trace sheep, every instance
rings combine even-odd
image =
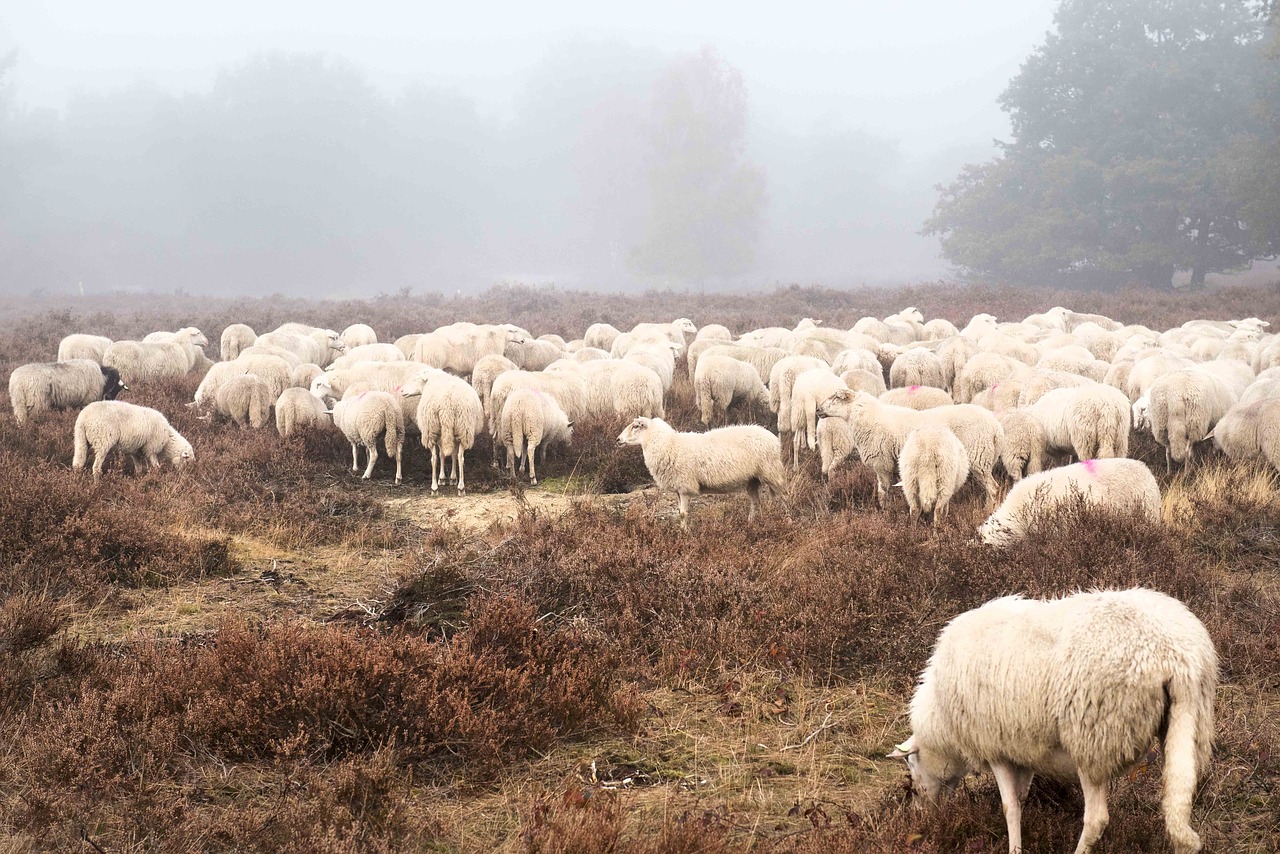
[[[612,358],[608,351],[589,347],[582,347],[575,350],[571,350],[571,356],[574,361],[583,362],[605,360]]]
[[[306,390],[310,389],[312,383],[316,378],[324,373],[324,369],[313,363],[305,363],[298,366],[291,371],[290,378],[290,387]]]
[[[969,456],[970,475],[982,486],[989,505],[993,503],[997,492],[997,485],[992,474],[993,467],[1002,454],[1003,434],[998,422],[991,412],[971,404],[957,405],[921,411],[884,404],[867,393],[841,390],[824,400],[818,408],[818,417],[839,417],[849,422],[856,448],[862,461],[875,471],[877,478],[877,501],[883,509],[889,487],[895,480],[894,475],[902,445],[911,430],[927,424],[941,424],[950,428],[964,445]]]
[[[1265,399],[1280,397],[1280,379],[1273,378],[1259,379],[1249,385],[1239,399],[1239,404],[1245,404]]]
[[[484,427],[484,411],[480,398],[468,382],[436,369],[420,368],[419,372],[401,387],[400,394],[406,400],[418,397],[415,416],[423,447],[429,451],[432,465],[432,493],[438,493],[440,480],[444,478],[446,483],[456,480],[458,495],[465,495],[465,452],[473,447],[476,435]],[[451,460],[449,475],[445,477],[445,459]]]
[[[346,351],[346,346],[341,340],[338,334],[332,330],[313,329],[296,324],[286,324],[278,330],[260,335],[256,341],[254,346],[271,345],[291,352],[298,358],[300,363],[310,362],[326,367]]]
[[[1066,331],[1065,317],[1068,313],[1068,309],[1058,306],[1040,314],[1033,314],[1024,319],[1023,323],[1041,327],[1049,330]]]
[[[691,383],[695,377],[697,364],[704,352],[714,347],[731,347],[744,346],[736,342],[707,338],[705,339],[695,339],[687,348],[685,354],[689,379]]]
[[[1011,854],[1022,851],[1021,809],[1035,772],[1065,781],[1078,780],[1084,792],[1083,829],[1075,852],[1087,854],[1108,824],[1106,804],[1108,782],[1138,762],[1158,737],[1164,749],[1163,816],[1176,854],[1199,852],[1202,844],[1189,822],[1195,788],[1211,757],[1218,664],[1216,651],[1206,628],[1181,602],[1157,591],[1137,588],[1080,593],[1049,601],[1006,596],[955,617],[943,629],[910,704],[912,735],[889,756],[906,758],[914,787],[932,801],[951,789],[969,772],[989,767],[996,779],[1004,810]]]
[[[846,371],[840,374],[840,378],[850,390],[864,391],[877,397],[887,391],[882,372],[877,368],[874,372],[862,369],[857,369]]]
[[[899,456],[898,467],[901,477],[899,484],[902,488],[913,520],[918,519],[922,513],[930,515],[935,528],[945,513],[951,499],[969,476],[969,459],[965,447],[950,429],[941,425],[925,425],[909,432]]]
[[[536,340],[548,343],[554,344],[561,352],[568,352],[568,342],[560,335],[553,333],[547,333],[539,336]]]
[[[821,472],[824,478],[829,477],[832,469],[851,455],[856,450],[852,431],[847,422],[839,418],[819,418],[817,428],[817,435]]]
[[[761,486],[765,486],[780,494],[785,486],[785,472],[782,465],[780,439],[766,429],[753,425],[738,425],[719,428],[703,433],[677,432],[663,420],[640,417],[631,422],[618,437],[618,443],[626,445],[640,445],[646,466],[659,490],[677,493],[682,530],[689,531],[688,515],[691,496],[707,493],[720,494],[747,491],[749,499],[748,523],[753,522],[758,513]]]
[[[102,336],[76,333],[66,336],[60,341],[57,354],[57,361],[69,361],[73,359],[87,359],[100,364],[107,348],[113,343],[112,339]]]
[[[517,389],[507,398],[500,416],[497,435],[505,445],[508,473],[515,475],[515,459],[521,460],[520,471],[524,472],[527,461],[531,485],[537,485],[536,466],[536,454],[541,449],[544,463],[548,446],[556,443],[568,446],[571,442],[573,425],[559,406],[550,396],[534,389]]]
[[[669,323],[638,323],[629,332],[639,340],[646,336],[656,333],[664,336],[674,343],[680,344],[683,349],[698,330],[695,324],[687,318],[679,318]]]
[[[949,321],[941,318],[935,318],[923,323],[923,341],[943,341],[960,335],[959,329]]]
[[[880,374],[883,382],[884,371],[877,355],[879,348],[850,347],[840,351],[830,363],[833,371],[838,374],[855,369],[862,369],[874,373]]]
[[[790,402],[792,438],[792,471],[798,471],[801,448],[805,445],[812,451],[817,448],[817,411],[819,404],[837,391],[847,389],[842,380],[827,368],[820,367],[798,374],[792,385]]]
[[[734,401],[744,399],[751,403],[769,404],[769,393],[759,375],[750,364],[726,357],[713,355],[700,360],[694,382],[695,404],[699,409],[703,426],[709,425],[713,418],[721,421]]]
[[[953,405],[954,401],[948,393],[937,387],[922,385],[911,386],[890,389],[876,396],[883,402],[892,405],[918,410],[924,410]]]
[[[976,340],[960,335],[942,341],[935,352],[939,359],[943,370],[943,388],[954,394],[954,385],[955,379],[967,362],[980,351]]]
[[[369,480],[379,456],[377,448],[378,439],[382,438],[386,454],[396,460],[395,485],[401,484],[405,421],[400,402],[390,393],[376,390],[349,394],[337,401],[329,411],[335,424],[351,445],[353,458],[352,473],[359,473],[358,448],[365,447],[367,454],[367,465],[361,479]],[[326,384],[322,376],[316,380],[312,393],[320,397],[333,397],[333,389]]]
[[[1124,328],[1122,324],[1103,315],[1096,314],[1080,313],[1072,311],[1067,311],[1063,318],[1066,330],[1069,332],[1086,323],[1093,323],[1105,330],[1114,332]]]
[[[664,395],[669,392],[674,381],[675,355],[678,345],[672,342],[643,344],[632,347],[622,359],[649,368],[660,378]]]
[[[439,328],[417,339],[412,360],[462,376],[470,376],[480,358],[492,354],[503,354],[508,343],[524,343],[529,337],[517,328],[509,325],[504,326],[464,324],[459,324]]]
[[[945,385],[942,363],[934,353],[922,348],[911,348],[895,358],[889,372],[889,388],[901,388],[911,386],[927,386],[943,389]]]
[[[231,361],[238,357],[242,351],[256,343],[257,335],[249,325],[236,323],[228,326],[224,329],[220,337],[220,355],[222,361]]]
[[[1141,354],[1136,358],[1128,376],[1126,390],[1131,402],[1149,393],[1151,387],[1158,378],[1168,373],[1192,368],[1196,364],[1191,359],[1162,350],[1151,350]]]
[[[711,355],[722,355],[752,364],[763,382],[767,382],[774,365],[791,354],[781,348],[744,345],[719,344],[703,351],[701,358]]]
[[[780,436],[791,431],[790,410],[791,391],[795,377],[807,370],[827,367],[827,363],[820,359],[808,356],[789,356],[780,360],[772,367],[768,381],[769,409],[777,415],[777,428]]]
[[[505,371],[521,369],[511,359],[499,354],[489,354],[480,358],[473,369],[471,376],[471,384],[482,401],[485,429],[494,422],[494,418],[489,406],[489,398],[493,383],[497,376]]]
[[[1127,456],[1132,417],[1131,404],[1123,393],[1106,385],[1097,384],[1086,387],[1059,389],[1047,393],[1026,410],[1043,426],[1048,451],[1073,453],[1078,460],[1101,459]]]
[[[193,364],[188,346],[175,342],[157,342],[115,341],[106,350],[101,363],[106,367],[111,367],[119,371],[122,380],[129,385],[142,384],[157,380],[180,377],[188,372]]]
[[[542,340],[527,340],[522,342],[508,342],[504,348],[503,355],[523,370],[538,371],[544,370],[548,365],[565,355],[564,346]]]
[[[351,324],[343,330],[339,337],[348,350],[362,346],[376,344],[378,340],[376,333],[369,325],[363,323]]]
[[[46,411],[82,407],[95,401],[115,399],[120,392],[128,389],[115,368],[101,366],[90,359],[73,359],[52,363],[33,363],[20,366],[11,373],[8,386],[11,404],[17,424],[24,425],[32,416]]]
[[[1154,476],[1143,462],[1125,458],[1088,460],[1027,476],[1013,486],[1002,503],[978,529],[978,538],[989,545],[1004,546],[1038,532],[1039,526],[1049,521],[1051,513],[1079,499],[1086,506],[1122,513],[1136,512],[1146,521],[1157,525],[1161,517],[1160,491]]]
[[[144,466],[159,467],[161,457],[177,469],[195,458],[191,444],[173,428],[163,414],[153,409],[117,400],[90,402],[79,414],[74,425],[74,444],[73,469],[80,470],[86,465],[90,447],[94,455],[92,471],[95,480],[101,476],[107,455],[115,448],[134,459],[135,470],[143,470]]]
[[[1015,359],[995,352],[978,352],[967,360],[957,372],[951,390],[954,400],[959,404],[970,403],[976,394],[999,383],[1012,379],[1017,379],[1027,372],[1027,366]]]
[[[260,344],[256,343],[241,350],[237,358],[242,358],[250,356],[273,356],[284,360],[288,364],[290,371],[304,364],[316,364],[304,361],[297,353],[273,344]]]
[[[1232,407],[1215,426],[1212,435],[1215,446],[1231,460],[1238,463],[1267,462],[1273,469],[1280,470],[1280,398],[1266,398],[1249,403],[1242,403]]]
[[[998,416],[1004,435],[1004,441],[1001,461],[1007,473],[1015,483],[1028,475],[1044,471],[1045,461],[1049,454],[1049,442],[1043,424],[1026,409],[1012,409]]]
[[[1197,370],[1185,370],[1168,373],[1153,382],[1146,396],[1149,400],[1149,417],[1153,438],[1165,449],[1166,471],[1171,471],[1172,463],[1187,464],[1193,460],[1195,443],[1208,437],[1216,424],[1237,403],[1239,396],[1227,384],[1211,374]]]
[[[220,386],[214,398],[215,411],[222,416],[231,419],[238,426],[243,428],[246,424],[254,429],[259,429],[265,426],[270,418],[272,404],[274,400],[270,386],[263,380],[253,374],[243,374],[231,378]]]
[[[394,344],[405,356],[406,360],[411,360],[414,355],[418,341],[424,336],[419,333],[403,335],[395,340]]]
[[[579,422],[588,414],[588,387],[583,376],[565,371],[547,372],[532,372],[515,370],[502,373],[494,380],[490,393],[490,414],[495,417],[500,415],[507,396],[517,388],[535,388],[552,396],[565,412],[570,421]]]
[[[1016,379],[995,384],[974,396],[971,403],[981,406],[992,411],[998,415],[1009,410],[1017,409],[1024,384]]]
[[[325,423],[326,405],[306,388],[292,387],[282,392],[275,403],[275,420],[278,433],[281,437],[288,438],[303,429],[311,428]]]
[[[615,327],[606,323],[595,323],[588,327],[583,336],[583,340],[586,347],[610,351],[615,340],[622,332]]]
[[[358,345],[350,347],[330,364],[329,369],[338,370],[366,361],[387,362],[394,362],[407,361],[401,350],[393,344],[375,342],[368,344]]]
[[[192,370],[199,364],[203,355],[203,347],[208,346],[208,338],[196,327],[186,327],[175,332],[156,332],[150,333],[141,340],[146,343],[174,342],[182,346],[187,355],[188,360],[187,371]]]
[[[421,371],[422,365],[416,362],[405,361],[401,362],[364,362],[348,368],[328,371],[321,377],[333,391],[335,397],[342,397],[350,385],[357,383],[367,383],[369,389],[391,392]],[[312,389],[314,394],[316,387],[313,380]]]
[[[583,363],[564,358],[547,367],[549,373],[565,372],[578,377],[584,382],[586,397],[584,417],[628,422],[636,417],[665,417],[662,381],[654,370],[629,360],[596,360]]]
[[[727,327],[720,324],[708,324],[698,329],[694,340],[710,340],[733,341],[735,336]]]

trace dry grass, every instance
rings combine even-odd
[[[882,756],[906,732],[905,701],[939,627],[958,612],[1001,594],[1055,595],[1081,587],[1148,585],[1180,597],[1206,622],[1224,661],[1216,753],[1192,818],[1210,851],[1280,851],[1280,505],[1272,472],[1231,466],[1212,456],[1163,480],[1165,527],[1086,515],[1065,519],[1050,537],[999,554],[969,541],[984,508],[966,488],[940,531],[908,524],[900,502],[888,515],[874,510],[872,475],[850,464],[823,483],[812,460],[752,529],[738,497],[696,499],[691,536],[678,533],[670,496],[623,492],[647,480],[637,449],[616,446],[617,424],[580,424],[573,451],[550,461],[537,491],[508,481],[480,449],[470,461],[467,498],[423,492],[424,453],[412,449],[405,487],[351,479],[345,443],[324,432],[293,439],[197,422],[186,410],[196,377],[133,391],[130,399],[163,409],[196,446],[197,462],[182,473],[111,473],[98,485],[69,471],[71,414],[53,414],[26,432],[0,411],[0,699],[0,851],[113,851],[1003,851],[1005,826],[992,780],[974,777],[945,808],[918,811],[908,800],[903,766]],[[597,319],[620,324],[681,314],[742,327],[821,317],[835,327],[911,304],[958,322],[980,309],[1007,318],[1061,303],[1163,327],[1197,316],[1257,315],[1280,323],[1280,293],[1233,290],[1211,296],[1084,295],[929,286],[896,291],[779,290],[754,300],[667,294],[636,298],[503,289],[471,299],[382,298],[360,303],[159,300],[144,311],[102,301],[83,308],[18,307],[0,326],[0,361],[51,358],[58,336],[75,329],[123,337],[195,322],[214,338],[227,322],[372,322],[384,338],[458,319],[503,319],[570,336]],[[1111,821],[1100,851],[1167,850],[1159,810],[1158,756],[1112,786]],[[1078,833],[1082,802],[1074,789],[1036,783],[1023,824],[1029,851],[1067,851]],[[679,427],[697,424],[686,375],[679,371],[668,414]],[[1162,454],[1137,436],[1133,453],[1162,471]]]

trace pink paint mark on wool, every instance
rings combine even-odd
[[[917,392],[920,387],[919,385],[913,385],[908,387],[909,393],[913,394]]]
[[[1097,461],[1092,459],[1082,461],[1081,464],[1089,474],[1096,476],[1097,474]]]

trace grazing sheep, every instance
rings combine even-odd
[[[482,357],[477,361],[471,375],[471,384],[482,401],[485,430],[495,421],[489,406],[490,402],[489,398],[494,380],[504,371],[521,370],[512,360],[503,355],[497,354],[490,354]]]
[[[422,367],[420,363],[408,361],[398,362],[364,362],[351,367],[337,370],[328,371],[321,377],[333,391],[335,397],[343,397],[349,387],[357,383],[367,384],[368,389],[393,392],[400,386],[420,372]],[[312,391],[315,392],[315,384],[313,380]]]
[[[665,408],[662,381],[655,371],[645,366],[626,359],[620,360],[609,359],[580,362],[570,359],[561,359],[546,368],[549,373],[565,372],[577,376],[583,381],[586,395],[585,418],[628,422],[635,417],[665,417]]]
[[[1031,406],[1050,391],[1061,389],[1081,388],[1096,385],[1095,381],[1067,372],[1037,368],[1023,374],[1022,379],[1017,382],[1020,391],[1015,405],[1023,407]]]
[[[659,490],[677,492],[682,528],[687,531],[689,503],[692,496],[705,493],[719,494],[747,491],[750,504],[748,522],[753,521],[758,513],[761,486],[767,486],[778,494],[786,485],[779,438],[760,426],[739,425],[720,428],[703,433],[679,433],[663,420],[641,417],[630,423],[618,437],[619,444],[637,444],[641,446],[645,463]]]
[[[359,347],[379,343],[376,333],[368,324],[359,323],[348,326],[339,337],[348,350]]]
[[[465,495],[465,452],[473,447],[476,435],[484,428],[484,411],[480,398],[468,382],[436,369],[420,368],[418,373],[401,387],[400,394],[404,399],[418,398],[415,417],[422,444],[430,453],[432,468],[432,493],[438,492],[441,478],[447,483],[456,481],[458,495]],[[449,474],[445,476],[445,459],[450,460]],[[498,432],[494,429],[496,450]],[[502,408],[493,410],[501,415]]]
[[[883,402],[892,405],[918,410],[924,410],[953,405],[954,401],[947,392],[938,387],[923,385],[892,388],[876,396]]]
[[[537,340],[553,344],[563,352],[568,352],[568,344],[562,336],[552,333],[549,333],[538,336]]]
[[[324,373],[324,369],[313,363],[304,363],[293,369],[290,375],[290,387],[306,390],[309,390],[313,381]]]
[[[1124,394],[1109,386],[1095,384],[1086,387],[1059,389],[1047,393],[1026,410],[1042,425],[1048,445],[1046,451],[1073,453],[1078,460],[1100,459],[1126,456],[1132,419],[1131,405]]]
[[[1250,384],[1240,398],[1239,403],[1246,404],[1265,399],[1280,397],[1280,378],[1271,377],[1264,379],[1260,379]]]
[[[101,336],[76,333],[66,336],[60,341],[57,356],[57,361],[69,361],[73,359],[87,359],[101,364],[102,360],[107,348],[113,343],[112,339]]]
[[[134,459],[135,470],[143,470],[144,466],[159,467],[161,457],[177,469],[194,458],[192,446],[169,423],[163,414],[153,409],[117,400],[91,402],[81,411],[75,422],[73,469],[82,469],[86,465],[90,447],[94,455],[92,470],[94,479],[100,477],[108,454],[115,448]]]
[[[983,542],[997,546],[1004,546],[1038,532],[1037,525],[1052,522],[1051,516],[1053,512],[1078,500],[1085,505],[1120,513],[1137,512],[1147,521],[1157,525],[1161,517],[1161,502],[1159,488],[1153,474],[1142,461],[1121,458],[1089,460],[1027,476],[1013,486],[1001,505],[978,529],[978,536]]]
[[[310,392],[308,388],[292,387],[284,391],[275,402],[275,421],[279,435],[286,438],[293,435],[303,429],[309,429],[327,422],[326,407],[322,401]]]
[[[822,476],[829,477],[833,468],[854,453],[856,449],[851,428],[845,420],[838,418],[819,418],[817,428],[818,449]]]
[[[994,415],[989,411],[969,403],[920,411],[885,404],[869,394],[842,389],[823,401],[818,409],[819,417],[839,417],[849,422],[857,451],[862,461],[875,471],[877,478],[877,501],[883,509],[889,486],[895,482],[895,473],[902,446],[911,430],[930,424],[940,424],[949,427],[965,447],[969,457],[970,474],[982,487],[989,505],[994,503],[998,488],[992,473],[996,461],[1002,457],[1003,433]]]
[[[182,346],[187,355],[188,360],[187,371],[191,370],[201,363],[204,353],[203,348],[208,345],[208,338],[196,327],[186,327],[175,332],[156,332],[150,333],[141,340],[146,343],[174,342]]]
[[[657,343],[636,345],[630,349],[622,359],[648,368],[658,375],[661,381],[664,395],[669,392],[674,380],[675,356],[679,345],[672,342]]]
[[[949,428],[941,425],[925,425],[910,432],[902,447],[898,462],[901,479],[900,483],[907,501],[911,518],[916,520],[922,513],[931,515],[932,524],[936,527],[945,513],[951,499],[967,479],[969,472],[969,459],[965,447]]]
[[[550,444],[562,444],[567,446],[571,443],[573,425],[559,406],[550,396],[534,389],[517,389],[507,398],[500,416],[497,436],[505,446],[508,473],[515,476],[515,460],[520,459],[520,470],[523,474],[527,462],[531,485],[537,485],[536,456],[539,449],[545,464],[547,449]]]
[[[990,410],[999,415],[1009,410],[1018,408],[1020,398],[1023,388],[1023,382],[1012,380],[997,384],[975,395],[971,403]]]
[[[777,415],[777,428],[780,436],[791,431],[791,415],[789,403],[793,384],[796,376],[808,370],[827,367],[827,363],[818,358],[809,356],[788,356],[777,362],[771,370],[768,382],[769,406],[771,411]]]
[[[694,382],[695,404],[699,409],[703,426],[709,425],[713,419],[724,420],[732,403],[739,400],[768,405],[769,393],[759,375],[750,364],[723,356],[711,355],[700,360]]]
[[[1146,396],[1150,400],[1148,413],[1153,437],[1165,449],[1166,471],[1171,471],[1172,463],[1187,464],[1193,460],[1195,443],[1208,438],[1214,427],[1237,402],[1238,396],[1229,386],[1213,375],[1199,370],[1185,370],[1168,373],[1153,382]]]
[[[709,324],[699,328],[695,336],[695,340],[711,340],[730,341],[734,340],[734,335],[728,328],[720,324]]]
[[[955,396],[954,382],[957,376],[969,360],[979,353],[979,348],[976,340],[962,335],[958,335],[944,340],[938,346],[936,353],[942,366],[943,372],[944,389],[948,390]]]
[[[1231,408],[1216,425],[1213,431],[1214,445],[1235,463],[1265,462],[1280,472],[1280,398],[1267,398],[1250,403],[1237,405]]]
[[[341,340],[338,334],[332,330],[321,330],[299,331],[296,324],[286,324],[279,329],[259,336],[254,346],[271,345],[293,353],[301,363],[313,363],[326,367],[345,352],[346,346]]]
[[[1138,355],[1129,373],[1126,390],[1131,402],[1149,393],[1151,387],[1157,379],[1166,374],[1194,367],[1196,363],[1188,358],[1161,350],[1150,350]]]
[[[503,355],[523,370],[538,371],[544,370],[550,364],[566,355],[563,345],[538,339],[519,342],[508,342],[504,348]]]
[[[254,345],[257,339],[256,333],[246,324],[237,323],[230,325],[224,329],[220,337],[220,355],[222,361],[231,361],[238,357],[243,350]]]
[[[952,396],[957,403],[970,403],[977,394],[999,383],[1014,379],[1018,379],[1027,372],[1027,366],[1016,359],[996,352],[985,351],[977,353],[968,359],[956,374],[952,387]]]
[[[842,380],[827,368],[821,367],[800,373],[793,382],[790,399],[792,439],[792,454],[793,471],[798,471],[800,453],[805,444],[811,451],[817,448],[818,405],[839,390],[848,390]]]
[[[291,371],[304,364],[316,364],[306,362],[294,352],[272,344],[256,344],[242,349],[237,358],[242,358],[250,356],[273,356],[284,360],[288,365]]]
[[[565,412],[570,421],[578,422],[584,419],[590,411],[588,407],[588,386],[582,375],[566,371],[534,372],[514,370],[504,372],[495,378],[490,393],[490,415],[496,418],[501,412],[507,396],[517,388],[535,388],[552,396]],[[584,362],[584,366],[593,364]]]
[[[700,358],[704,358],[708,355],[720,355],[746,362],[754,367],[759,375],[762,382],[767,382],[769,378],[774,365],[791,354],[782,349],[774,347],[762,347],[746,345],[719,344],[703,351]]]
[[[841,373],[840,377],[847,387],[855,391],[863,391],[876,396],[885,393],[886,387],[882,373],[878,367],[874,372],[862,369],[854,369]]]
[[[400,484],[402,477],[403,446],[405,431],[404,417],[400,403],[392,394],[384,391],[364,391],[345,396],[333,404],[331,412],[335,424],[351,445],[353,457],[352,473],[359,472],[358,447],[365,447],[367,454],[367,465],[361,479],[369,480],[379,456],[377,448],[378,439],[382,438],[386,454],[396,460],[395,484]],[[324,397],[332,397],[333,389],[327,386],[322,376],[316,380],[312,393]]]
[[[272,402],[277,398],[272,397],[272,389],[263,379],[251,374],[243,374],[231,378],[218,389],[214,399],[216,411],[222,416],[231,419],[238,426],[242,428],[247,425],[255,429],[264,428],[270,419]]]
[[[1160,739],[1164,749],[1164,813],[1167,831],[1177,854],[1199,852],[1202,843],[1189,823],[1195,788],[1210,759],[1218,662],[1213,643],[1203,624],[1181,602],[1155,590],[1138,589],[1084,592],[1049,601],[1004,597],[957,616],[943,629],[911,703],[912,736],[889,756],[905,756],[915,788],[931,800],[954,788],[967,773],[990,767],[998,785],[1005,814],[1011,854],[1022,852],[1021,807],[1036,772],[1065,782],[1078,780],[1084,791],[1083,828],[1076,851],[1087,854],[1107,826],[1107,784],[1145,756],[1153,740]]]
[[[185,375],[192,367],[191,349],[186,345],[176,342],[156,342],[116,341],[110,345],[104,353],[102,365],[116,369],[125,383],[131,386]]]
[[[583,362],[606,360],[610,359],[611,357],[608,351],[589,347],[582,347],[571,351],[571,356],[574,361]]]
[[[1117,331],[1124,328],[1122,324],[1103,315],[1096,314],[1080,313],[1072,311],[1067,311],[1063,318],[1066,329],[1069,333],[1085,323],[1092,323],[1107,331]]]
[[[23,426],[32,416],[46,411],[82,407],[95,401],[114,400],[121,391],[128,389],[116,369],[102,366],[90,359],[73,359],[51,363],[35,363],[19,366],[10,375],[8,389],[16,422]]]
[[[614,342],[622,332],[608,323],[595,323],[588,327],[583,337],[583,342],[586,347],[599,349],[607,352],[611,350]]]
[[[999,419],[1004,435],[1002,462],[1007,473],[1016,482],[1028,475],[1038,473],[1044,470],[1049,444],[1043,424],[1028,410],[1012,409],[999,414]]]
[[[942,363],[936,354],[918,347],[907,350],[895,358],[890,369],[890,378],[889,387],[900,388],[912,386],[926,386],[945,389],[945,382]]]
[[[333,360],[329,367],[330,370],[339,370],[356,365],[361,362],[396,362],[407,361],[402,351],[392,343],[375,343],[359,345],[349,347],[344,354]]]

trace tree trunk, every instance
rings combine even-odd
[[[1205,285],[1206,270],[1203,264],[1197,262],[1193,267],[1189,286],[1189,290],[1195,291],[1202,290]]]

